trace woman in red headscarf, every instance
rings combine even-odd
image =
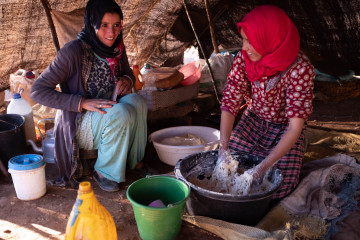
[[[308,116],[312,111],[314,69],[308,58],[300,50],[300,38],[296,27],[284,11],[273,5],[264,5],[255,8],[244,17],[242,21],[237,24],[238,30],[243,40],[242,50],[238,54],[233,63],[231,71],[228,76],[228,83],[224,89],[221,107],[222,112],[220,128],[221,134],[220,141],[219,156],[229,151],[240,151],[250,153],[265,159],[251,170],[255,182],[259,182],[270,168],[275,165],[282,171],[284,180],[281,188],[273,195],[273,199],[281,199],[290,193],[298,184],[304,151],[304,133]],[[234,120],[244,99],[248,106],[235,128],[233,129]]]

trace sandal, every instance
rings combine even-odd
[[[116,182],[108,179],[104,177],[100,177],[100,175],[96,172],[98,171],[94,171],[93,176],[94,179],[98,184],[102,190],[109,192],[115,192],[120,190],[119,185],[120,184]]]

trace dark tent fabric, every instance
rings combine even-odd
[[[246,13],[256,6],[263,4],[274,4],[285,10],[298,27],[301,38],[301,49],[304,50],[318,70],[336,76],[348,74],[348,70],[354,70],[356,75],[360,74],[360,2],[356,0],[343,1],[339,0],[285,0],[279,1],[241,0],[209,0],[214,24],[216,43],[224,49],[241,49],[241,40],[236,28],[236,23],[241,20]],[[183,7],[183,1],[171,0],[141,0],[121,1],[117,0],[124,13],[124,37],[130,63],[142,66],[146,61],[156,66],[174,66],[181,63],[184,50],[196,42]],[[0,91],[9,87],[9,75],[19,68],[42,72],[52,60],[56,53],[52,40],[52,36],[43,6],[40,1],[30,0],[0,0],[0,43]],[[205,8],[204,0],[186,0],[197,33],[208,57],[213,50]],[[49,9],[65,13],[76,11],[85,7],[87,1],[69,0],[48,0]]]

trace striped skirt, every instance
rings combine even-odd
[[[232,132],[230,139],[229,147],[231,151],[241,151],[261,157],[265,158],[280,140],[282,136],[287,130],[288,124],[278,124],[265,121],[261,119],[255,114],[249,110],[246,110],[238,123]],[[276,163],[276,167],[282,171],[283,179],[283,183],[280,189],[273,195],[273,199],[279,200],[292,192],[299,182],[299,176],[302,165],[302,161],[304,153],[304,134],[306,127],[305,125],[298,140],[285,156],[284,156]]]

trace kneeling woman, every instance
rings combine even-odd
[[[31,95],[32,99],[41,104],[58,109],[55,120],[55,155],[59,176],[53,183],[59,186],[77,186],[77,182],[83,174],[83,168],[79,156],[79,149],[97,149],[98,155],[93,176],[102,189],[108,191],[119,191],[119,183],[125,181],[125,174],[126,168],[133,168],[142,160],[145,151],[147,135],[147,128],[146,124],[147,108],[146,101],[140,96],[136,94],[127,94],[133,85],[135,78],[129,65],[122,37],[123,16],[120,7],[112,0],[90,0],[87,4],[84,19],[84,27],[76,39],[66,44],[57,54],[53,61],[32,86]],[[112,94],[116,89],[119,95],[116,101],[112,101]],[[62,92],[54,90],[59,83]]]
[[[274,165],[281,169],[284,177],[283,184],[279,191],[274,194],[273,198],[279,200],[291,193],[298,183],[304,152],[304,135],[306,127],[306,122],[313,109],[312,105],[314,81],[315,74],[313,65],[300,49],[300,38],[297,28],[284,11],[273,5],[263,5],[252,10],[238,24],[238,30],[243,40],[242,50],[238,54],[233,63],[231,71],[228,76],[228,82],[224,90],[221,107],[222,111],[221,122],[220,152],[233,151],[240,151],[254,154],[265,159],[251,171],[256,182],[260,182],[266,172]],[[233,130],[233,124],[243,100],[247,101],[248,107]]]

